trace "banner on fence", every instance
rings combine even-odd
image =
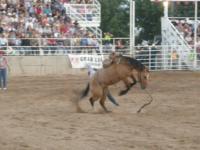
[[[89,54],[84,55],[72,54],[68,54],[70,62],[72,66],[72,68],[87,68],[88,64],[89,65],[93,68],[99,69],[97,68],[102,68],[102,56],[100,55],[87,55]]]

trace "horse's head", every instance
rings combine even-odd
[[[143,67],[145,68],[140,72],[138,74],[138,78],[142,89],[145,89],[147,87],[150,73],[149,74],[149,69],[147,67]]]

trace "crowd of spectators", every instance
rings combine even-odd
[[[189,45],[193,45],[194,43],[194,25],[192,23],[188,22],[185,20],[176,20],[172,21],[172,22],[177,29],[188,43]]]
[[[97,46],[98,42],[94,40],[95,36],[92,32],[88,32],[86,28],[81,28],[79,24],[76,20],[72,20],[66,13],[66,10],[63,3],[69,3],[88,4],[93,2],[93,0],[1,0],[0,7],[0,47],[4,49],[6,45],[13,47],[13,49],[21,51],[17,46],[24,47],[23,49],[30,49],[29,54],[38,54],[39,50],[38,46],[44,46],[44,54],[50,51],[45,46],[70,46],[70,44],[81,46],[83,44],[87,46],[91,46],[89,44]],[[72,43],[68,38],[81,38],[78,40],[74,40]],[[85,43],[81,42],[86,38],[90,38]],[[55,53],[57,51],[51,49],[51,54]],[[41,38],[42,40],[38,40]]]
[[[194,31],[195,33],[194,28],[195,28],[194,25],[195,22],[191,20],[187,19],[183,20],[173,20],[172,22],[173,24],[182,35],[183,37],[189,45],[191,45],[192,48],[194,44]],[[197,48],[197,58],[200,59],[200,25],[198,22],[197,31],[197,44],[196,42]]]

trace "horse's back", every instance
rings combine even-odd
[[[101,84],[110,85],[114,84],[118,82],[127,76],[128,72],[127,70],[129,69],[125,68],[127,69],[121,69],[119,68],[123,66],[119,64],[114,64],[106,68],[101,68],[103,69],[98,70],[97,75],[98,73],[98,79]],[[126,72],[126,75],[124,76],[123,72]]]

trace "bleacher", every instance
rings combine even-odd
[[[165,58],[163,58],[164,63],[167,64],[167,60],[169,62],[168,55],[172,54],[173,51],[176,51],[179,57],[179,61],[177,66],[180,67],[177,69],[197,69],[199,65],[200,61],[200,57],[199,59],[200,54],[198,44],[195,52],[194,43],[194,20],[192,20],[188,18],[169,18],[163,17],[162,20],[162,45],[166,45],[163,49],[163,56],[165,56]],[[196,43],[200,42],[199,37]],[[168,66],[166,65],[166,70]]]
[[[99,45],[102,33],[99,28],[100,24],[100,3],[96,0],[22,0],[15,0],[13,4],[12,1],[6,0],[2,0],[0,4],[0,15],[1,19],[0,24],[0,48],[5,51],[9,55],[49,55],[64,54],[71,53],[75,51],[82,52],[83,47],[90,47],[94,52],[99,51]]]

